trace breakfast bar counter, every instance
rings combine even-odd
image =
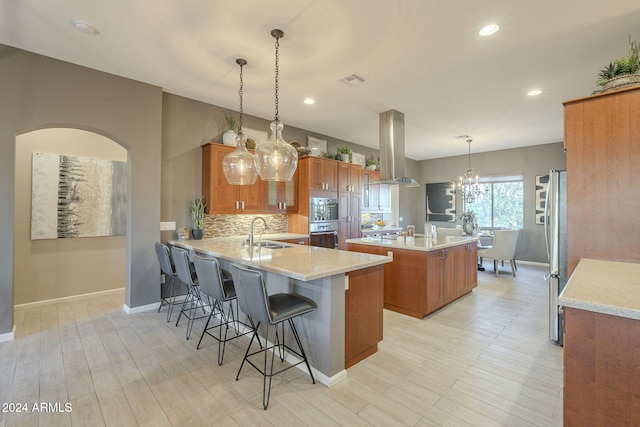
[[[292,292],[308,297],[316,302],[318,309],[296,319],[296,325],[315,376],[323,384],[330,386],[347,377],[346,368],[377,351],[377,343],[382,340],[382,319],[383,265],[391,261],[389,257],[286,243],[263,239],[261,243],[268,246],[252,247],[242,244],[244,239],[239,237],[223,237],[199,240],[177,240],[168,242],[192,252],[218,258],[223,269],[229,270],[232,262],[262,271],[269,293]]]

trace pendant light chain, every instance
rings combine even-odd
[[[243,117],[243,67],[246,63],[246,61],[242,60],[241,62],[239,59],[240,71],[240,87],[238,92],[239,96],[240,103],[239,106],[239,122],[238,133],[242,135]]]
[[[276,36],[275,49],[275,105],[275,120],[279,120],[279,40],[280,36]]]

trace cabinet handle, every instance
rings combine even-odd
[[[246,209],[245,208],[245,202],[243,201],[242,200],[241,205],[242,210]]]
[[[235,208],[238,209],[239,209],[239,201],[236,201],[235,204]]]
[[[286,202],[283,202],[283,209],[286,210],[287,209],[287,205]]]

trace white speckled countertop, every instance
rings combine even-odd
[[[273,249],[267,248],[251,248],[247,246],[242,246],[242,242],[247,237],[221,237],[198,240],[173,240],[169,242],[181,247],[267,271],[302,281],[308,281],[383,264],[392,261],[390,257],[374,255],[296,244],[286,244],[286,248]],[[262,238],[263,243],[269,237],[273,240],[290,238],[290,234],[280,236],[270,235]]]
[[[588,259],[581,259],[578,265],[569,279],[565,288],[558,300],[561,306],[568,307],[640,320],[640,264]]]
[[[422,237],[406,238],[406,241],[401,235],[396,239],[390,239],[367,237],[346,240],[346,243],[389,247],[396,249],[404,249],[422,251],[428,252],[442,249],[470,242],[475,242],[479,240],[479,236],[468,236],[464,235],[456,236],[451,236],[446,235],[439,236],[434,240]]]

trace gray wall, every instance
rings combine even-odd
[[[550,169],[565,169],[566,165],[562,142],[534,146],[474,154],[472,148],[471,165],[475,174],[482,176],[495,176],[515,174],[524,174],[524,226],[520,235],[516,255],[517,259],[544,263],[548,262],[545,247],[543,225],[535,225],[535,176],[547,174]],[[447,182],[454,181],[466,170],[468,162],[467,155],[427,160],[419,162],[420,173],[419,180],[423,185],[416,207],[420,221],[416,221],[417,228],[421,230],[426,219],[426,198],[424,184],[428,183]],[[458,199],[457,212],[461,211],[462,207],[461,203]],[[451,223],[435,223],[441,226],[451,226]]]
[[[0,248],[0,334],[12,332],[13,322],[13,293],[14,161],[16,136],[35,129],[49,127],[75,127],[100,133],[118,142],[128,150],[130,182],[127,218],[126,289],[126,304],[131,308],[158,301],[159,276],[153,243],[159,239],[160,201],[160,181],[162,90],[156,87],[92,70],[9,47],[0,45],[0,92],[2,96],[0,107],[0,201],[0,238],[4,243]]]

